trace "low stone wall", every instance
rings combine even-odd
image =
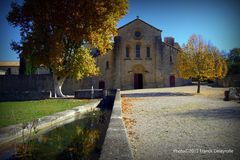
[[[95,100],[94,102],[80,106],[61,112],[56,113],[52,115],[43,117],[33,121],[26,124],[19,124],[13,125],[6,127],[0,129],[0,145],[4,144],[18,138],[22,137],[22,133],[24,132],[24,135],[28,135],[29,133],[33,132],[33,128],[34,128],[39,131],[48,129],[68,123],[71,121],[73,121],[78,117],[84,114],[84,113],[98,109],[97,106],[99,105],[100,101],[101,100]]]
[[[0,92],[0,101],[15,101],[32,100],[37,100],[46,99],[51,97],[51,91],[39,91],[41,92],[35,91],[12,91],[8,92],[4,91],[6,92]]]
[[[131,151],[130,146],[127,135],[127,132],[123,122],[122,116],[121,105],[121,101],[120,90],[117,90],[115,98],[111,117],[108,129],[106,135],[102,150],[100,157],[100,160],[132,160],[133,156]]]
[[[26,91],[51,91],[49,90],[53,91],[54,87],[52,82],[53,80],[51,75],[33,75],[29,76],[25,75],[1,75],[0,78],[0,92],[13,92],[17,91],[21,92]]]
[[[42,74],[40,75],[33,75],[29,76],[25,75],[0,75],[0,92],[4,93],[5,92],[13,92],[19,91],[17,92],[34,91],[38,92],[45,91],[49,91],[54,92],[54,88],[53,79],[51,74]],[[91,88],[92,84],[92,82],[90,78],[85,78],[81,80],[77,80],[72,78],[67,78],[69,79],[66,79],[62,87],[62,90],[63,94],[68,95],[74,95],[74,91],[78,90],[79,89],[87,89]],[[94,88],[98,87],[95,83]]]
[[[87,89],[83,89],[75,91],[75,98],[80,99],[86,99],[99,98],[103,98],[104,96],[104,90],[102,89],[93,89],[95,90]]]
[[[228,87],[240,87],[240,74],[236,74],[238,75],[229,75],[223,79],[218,79],[216,82],[217,86]]]

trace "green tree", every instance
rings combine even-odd
[[[201,81],[206,80],[212,80],[218,78],[223,78],[226,74],[227,70],[226,66],[226,62],[220,54],[216,47],[208,45],[204,42],[201,36],[193,35],[189,38],[189,39],[186,45],[184,45],[182,49],[179,53],[178,52],[176,69],[177,69],[178,76],[187,79],[192,78],[197,79],[198,85],[197,89],[197,93],[200,93],[200,85]]]
[[[99,71],[91,54],[91,48],[95,48],[99,50],[101,54],[105,54],[108,50],[112,49],[112,39],[117,33],[116,24],[121,17],[126,14],[128,6],[127,0],[95,0],[91,1],[87,0],[35,0],[25,0],[22,5],[12,2],[11,9],[6,19],[15,27],[20,27],[20,32],[21,38],[20,42],[15,42],[11,43],[12,49],[23,55],[24,58],[36,67],[43,66],[52,69],[55,89],[55,93],[59,96],[64,96],[61,89],[65,79],[70,76],[80,79],[86,76],[92,76],[97,75]]]
[[[229,69],[229,74],[240,74],[240,48],[235,48],[231,50],[228,56],[228,60],[227,58]]]

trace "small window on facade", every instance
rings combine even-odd
[[[172,63],[172,56],[170,56],[170,63]]]
[[[150,47],[145,48],[147,49],[146,52],[146,57],[149,58],[150,58]]]
[[[126,57],[129,58],[129,49],[130,51],[129,47],[126,47]]]
[[[140,58],[140,45],[136,45],[136,57],[139,58]]]
[[[106,65],[106,69],[109,69],[109,62],[107,60]]]

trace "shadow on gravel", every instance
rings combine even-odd
[[[240,121],[240,107],[238,106],[234,107],[226,107],[215,109],[200,109],[188,112],[175,114],[173,115],[186,116],[190,116],[200,118],[208,118],[225,119],[239,119]]]
[[[193,96],[194,94],[187,93],[177,92],[150,92],[148,93],[135,93],[125,94],[121,94],[122,97],[151,97],[166,96]]]

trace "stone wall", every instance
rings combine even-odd
[[[3,72],[6,72],[4,74],[18,75],[19,73],[19,66],[0,66],[0,70]],[[10,73],[6,73],[8,72],[9,69],[10,71]]]
[[[240,87],[240,74],[236,75],[229,75],[223,79],[218,79],[216,82],[218,86],[227,87]]]
[[[94,90],[88,89],[82,89],[75,91],[75,96],[73,97],[80,99],[91,99],[96,98],[100,99],[98,98],[103,98],[104,96],[104,90],[102,89],[92,89]]]
[[[123,90],[130,89],[134,89],[134,74],[142,74],[143,80],[143,88],[166,87],[170,87],[170,76],[175,76],[175,86],[179,86],[188,84],[189,82],[177,77],[175,68],[178,49],[166,43],[162,42],[161,34],[161,30],[154,27],[139,19],[135,19],[135,20],[118,29],[118,36],[114,40],[114,47],[112,51],[105,55],[96,57],[96,61],[101,71],[101,75],[93,79],[95,85],[97,85],[100,81],[104,81],[106,89],[119,88]],[[140,45],[140,57],[136,57],[136,45]],[[150,48],[150,57],[147,57],[147,48]],[[140,37],[135,37],[135,32],[140,32]],[[126,47],[129,51],[129,57],[126,56]],[[109,68],[105,67],[107,62],[109,63]]]
[[[7,92],[0,92],[0,101],[21,101],[32,100],[36,100],[47,99],[51,97],[51,92],[49,91],[11,91]]]
[[[143,88],[156,87],[156,76],[157,54],[158,54],[156,45],[157,45],[155,37],[161,37],[161,31],[153,27],[151,27],[147,24],[138,19],[131,23],[132,24],[127,25],[119,30],[119,35],[121,38],[121,42],[119,52],[120,70],[120,74],[118,78],[120,79],[120,87],[118,88],[125,89],[134,89],[134,74],[143,74]],[[136,57],[136,44],[140,45],[140,58]],[[126,57],[126,47],[129,47],[129,58]],[[146,52],[147,54],[147,47],[151,48],[150,49],[150,57],[147,57]],[[139,38],[135,36],[135,32],[139,32],[142,34]]]
[[[130,144],[127,136],[127,132],[122,118],[121,103],[121,99],[120,90],[117,90],[115,98],[110,121],[109,126],[107,130],[106,136],[102,148],[101,154],[99,159],[102,160],[133,160],[133,154],[130,148]]]
[[[0,93],[2,100],[24,100],[24,97],[26,100],[35,99],[39,99],[36,97],[40,97],[45,98],[49,97],[50,93],[54,93],[54,91],[52,75],[48,74],[49,75],[33,75],[29,76],[23,75],[0,75]],[[67,78],[69,79],[66,79],[64,84],[62,88],[63,93],[67,95],[74,95],[75,90],[84,89],[90,89],[93,82],[91,78],[86,78],[83,80],[76,80],[72,78]],[[10,98],[5,98],[8,97]]]
[[[1,75],[0,78],[0,92],[6,92],[17,91],[21,92],[26,91],[53,91],[52,75],[34,75],[30,76],[22,75]]]

